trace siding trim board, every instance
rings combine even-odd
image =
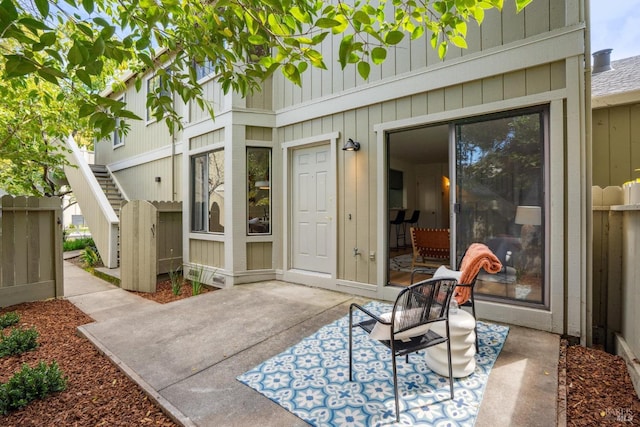
[[[420,72],[413,72],[375,82],[371,84],[331,95],[327,97],[278,110],[276,114],[276,128],[309,120],[316,117],[338,113],[368,105],[377,104],[422,92],[429,92],[434,90],[508,73],[558,61],[562,61],[569,57],[582,55],[584,50],[575,46],[584,46],[584,25],[580,24],[567,28],[556,30],[522,41],[472,54],[427,68]]]

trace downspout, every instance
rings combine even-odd
[[[590,1],[583,1],[586,25],[585,32],[585,68],[584,75],[585,89],[585,150],[586,172],[585,170],[586,184],[586,229],[587,233],[586,262],[586,304],[587,302],[585,317],[586,325],[586,346],[593,346],[593,229],[592,172],[593,168],[592,153],[592,118],[591,95],[592,74],[591,67],[591,49],[590,36],[591,32]]]
[[[175,147],[176,141],[175,128],[175,124],[173,124],[172,127],[171,153],[171,201],[176,201],[175,175]]]

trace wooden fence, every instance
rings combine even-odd
[[[24,302],[63,297],[62,217],[61,198],[13,197],[4,195],[0,200],[0,308]]]
[[[155,292],[157,276],[182,267],[182,204],[178,202],[151,202],[137,200],[124,203],[120,215],[120,267],[121,285],[123,289],[145,292]]]
[[[640,266],[638,255],[640,251],[640,204],[624,204],[626,201],[621,187],[592,188],[593,209],[593,277],[592,308],[593,344],[604,344],[608,351],[621,355],[627,362],[636,391],[640,396],[640,366],[637,361],[640,356],[640,316],[638,308],[640,304]]]

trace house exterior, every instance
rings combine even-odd
[[[484,318],[584,338],[586,318],[585,294],[589,273],[589,158],[586,129],[589,88],[584,84],[590,56],[585,38],[588,2],[581,0],[537,0],[517,15],[512,1],[505,2],[503,13],[488,12],[481,28],[470,25],[467,50],[451,49],[442,62],[425,39],[401,42],[365,82],[352,67],[342,71],[336,61],[326,60],[329,69],[306,72],[299,88],[277,73],[265,83],[262,91],[243,98],[234,93],[224,94],[217,82],[202,69],[205,90],[217,113],[214,121],[194,104],[175,103],[184,120],[184,129],[171,136],[164,124],[149,120],[134,122],[124,140],[116,138],[96,144],[96,163],[105,164],[127,199],[183,201],[183,259],[187,268],[203,268],[208,281],[221,287],[262,280],[278,279],[381,299],[394,299],[399,289],[390,267],[392,255],[407,246],[406,224],[396,230],[389,224],[399,211],[421,211],[417,226],[451,229],[451,267],[456,267],[467,245],[477,240],[488,244],[504,263],[504,273],[480,279],[477,312]],[[137,94],[131,81],[124,92],[111,95],[125,100],[131,110],[142,117],[150,117],[145,107],[146,89]],[[340,40],[328,36],[320,50],[331,58]],[[342,150],[349,139],[360,144],[359,151]],[[153,88],[155,76],[147,75],[143,87]]]
[[[637,189],[640,185],[636,182],[640,175],[640,150],[638,144],[640,133],[640,55],[610,62],[611,49],[594,52],[594,65],[592,73],[592,126],[594,203],[593,262],[592,302],[591,319],[593,343],[604,345],[607,350],[622,356],[625,360],[637,393],[640,393],[640,370],[636,362],[640,353],[640,322],[636,308],[640,300],[638,291],[640,272],[637,261],[637,255],[640,242],[637,236],[640,228],[640,208]]]
[[[621,186],[626,182],[640,177],[640,173],[636,169],[640,168],[640,150],[636,142],[640,136],[640,66],[640,55],[611,62],[609,58],[610,50],[593,53],[595,57],[603,56],[601,69],[595,68],[595,58],[592,77],[592,88],[593,156],[597,161],[593,168],[593,184],[601,187],[612,186]]]

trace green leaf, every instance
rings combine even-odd
[[[516,0],[517,13],[518,12],[519,12],[525,8],[532,0]]]
[[[292,64],[288,63],[283,66],[282,69],[284,76],[292,82],[299,86],[301,85],[301,82],[299,70]]]
[[[37,68],[35,64],[21,55],[9,55],[5,56],[5,60],[6,58],[5,71],[9,76],[14,77],[25,75],[34,72]]]
[[[79,115],[78,113],[79,118],[87,117],[95,112],[95,106],[92,104],[84,103],[80,105],[79,110]]]
[[[358,10],[358,11],[354,13],[353,18],[354,21],[359,22],[364,25],[369,25],[371,24],[371,20],[369,15],[363,11],[362,10]]]
[[[35,2],[36,6],[42,17],[47,17],[49,13],[49,4],[48,0],[35,0]]]
[[[11,21],[16,20],[18,16],[18,12],[12,0],[3,0],[0,4],[0,17],[4,21]]]
[[[93,0],[82,0],[82,4],[84,9],[85,9],[88,14],[92,14],[94,10],[94,4]]]
[[[327,18],[321,18],[316,21],[316,26],[320,27],[318,28],[323,28],[328,29],[340,26],[341,22],[335,19]]]
[[[374,64],[379,65],[383,63],[386,59],[387,55],[387,51],[385,48],[379,47],[375,47],[371,52],[371,57]]]
[[[101,134],[105,136],[108,135],[114,131],[116,127],[116,123],[115,119],[109,117],[109,118],[104,119],[101,121],[100,128]]]
[[[111,25],[107,20],[101,17],[95,17],[94,19],[93,17],[93,22],[97,24],[102,27],[110,27]]]
[[[418,39],[424,35],[424,30],[425,32],[424,26],[417,26],[413,31],[411,34],[411,39],[414,40]]]
[[[84,60],[83,55],[83,50],[77,40],[72,46],[69,51],[67,56],[69,61],[71,65],[77,65],[81,64]]]
[[[302,12],[299,7],[295,6],[291,8],[290,7],[289,11],[295,19],[302,23],[308,24],[311,23],[311,18],[309,13],[307,12]]]
[[[50,46],[54,44],[57,40],[57,36],[55,32],[45,32],[40,35],[40,43],[41,43],[46,46]]]
[[[82,82],[89,87],[92,87],[92,82],[90,74],[88,73],[83,69],[80,69],[76,70],[76,77]]]
[[[133,120],[142,120],[141,117],[138,116],[129,110],[123,109],[119,111],[119,117],[132,119]]]
[[[61,56],[58,51],[51,49],[45,49],[44,51],[49,55],[61,63],[64,62]]]
[[[391,45],[395,45],[399,43],[404,38],[404,34],[400,31],[390,31],[385,38],[385,43]]]
[[[267,41],[262,35],[258,34],[253,34],[255,35],[250,35],[248,38],[249,43],[253,45],[264,45]]]
[[[91,49],[91,52],[92,56],[97,57],[101,56],[104,53],[105,49],[105,42],[103,38],[102,37],[98,37],[95,41]]]
[[[447,43],[445,42],[443,42],[439,44],[438,49],[438,55],[440,59],[444,59],[446,55],[447,51]]]
[[[26,18],[21,18],[18,22],[26,27],[32,31],[32,32],[37,33],[38,30],[50,30],[50,28],[46,26],[43,22],[29,17],[24,17]]]
[[[338,59],[340,64],[343,70],[345,68],[348,61],[349,56],[351,52],[353,43],[353,35],[346,35],[342,40],[340,44],[339,49]]]
[[[57,77],[51,73],[46,68],[42,68],[37,70],[38,75],[39,75],[44,79],[55,85],[59,85],[59,83]]]
[[[76,27],[88,37],[91,38],[93,38],[93,30],[87,25],[81,22],[77,22],[79,23],[76,23]]]
[[[365,61],[360,61],[357,66],[358,72],[363,79],[367,80],[370,73],[370,64]]]
[[[466,49],[467,48],[467,44],[465,39],[463,37],[459,36],[453,36],[455,37],[451,37],[450,40],[454,45],[460,48]]]

